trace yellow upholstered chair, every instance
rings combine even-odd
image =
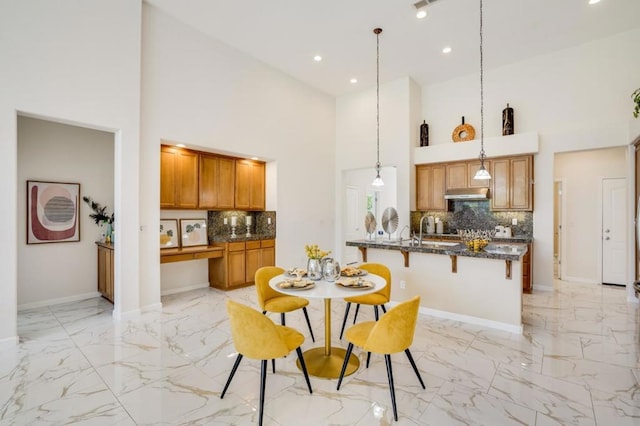
[[[294,329],[274,324],[272,320],[252,308],[231,300],[227,300],[226,305],[230,320],[232,338],[238,355],[220,397],[223,398],[243,357],[261,360],[260,400],[259,411],[259,424],[262,425],[267,364],[267,360],[283,357],[295,348],[310,394],[312,390],[303,356],[300,347],[305,339],[303,335]]]
[[[344,299],[347,303],[340,334],[340,339],[342,339],[349,312],[352,303],[357,304],[353,322],[355,324],[359,308],[361,304],[368,305],[372,305],[374,308],[374,313],[376,321],[379,319],[378,306],[382,308],[383,312],[386,312],[385,303],[388,303],[390,299],[391,285],[391,273],[388,267],[384,265],[376,263],[366,263],[359,266],[359,269],[365,270],[369,272],[383,277],[387,283],[385,287],[375,293],[359,296],[350,297]]]
[[[255,274],[255,286],[257,293],[258,303],[264,314],[267,312],[275,312],[281,314],[281,325],[285,326],[285,313],[293,311],[302,308],[310,333],[313,342],[315,341],[308,314],[306,307],[309,303],[308,300],[301,297],[285,295],[274,290],[269,286],[270,279],[285,272],[284,269],[273,266],[267,266],[257,270]]]
[[[345,336],[349,343],[337,386],[339,390],[354,344],[368,352],[367,361],[367,369],[369,365],[369,357],[371,352],[384,354],[395,421],[398,421],[392,369],[390,354],[404,351],[408,358],[415,373],[423,389],[426,388],[408,347],[412,344],[416,325],[420,300],[419,295],[392,308],[377,321],[371,321],[358,324],[351,327],[346,331]]]

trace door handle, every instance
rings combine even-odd
[[[610,231],[611,230],[607,229],[606,228],[605,233],[609,233]]]
[[[606,236],[608,237],[605,237],[605,240],[610,240],[610,237]]]

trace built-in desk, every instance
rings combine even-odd
[[[196,247],[173,248],[165,249],[161,249],[160,258],[160,263],[167,263],[193,260],[222,258],[224,253],[224,248],[215,246],[198,246]]]

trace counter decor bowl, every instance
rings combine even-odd
[[[462,239],[468,250],[478,252],[484,249],[488,244],[491,240],[495,233],[493,230],[489,231],[475,230],[459,230],[458,233],[461,239]]]

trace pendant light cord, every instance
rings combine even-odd
[[[480,157],[482,166],[484,166],[485,155],[484,146],[484,99],[483,76],[483,10],[483,0],[480,0],[480,98],[481,104],[480,108],[481,116],[481,129],[480,133],[481,141],[481,146]]]
[[[376,167],[378,174],[380,170],[380,142],[379,144],[380,135],[379,102],[379,35],[382,31],[382,28],[377,28],[373,30],[376,35],[377,46],[376,51],[376,110],[377,132],[377,160]]]

